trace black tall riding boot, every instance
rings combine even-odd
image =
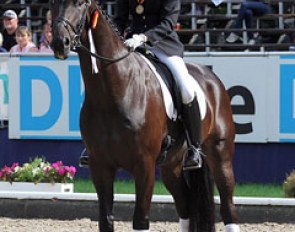
[[[183,165],[183,170],[188,170],[200,168],[202,165],[202,158],[203,154],[201,148],[201,119],[199,107],[196,96],[191,103],[183,105],[183,111],[182,115],[186,133],[188,148],[187,154],[185,155]]]

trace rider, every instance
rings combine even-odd
[[[187,133],[187,140],[189,147],[183,163],[183,170],[198,169],[201,165],[201,158],[202,154],[201,145],[201,120],[199,107],[196,95],[196,89],[199,87],[197,83],[189,73],[185,64],[182,58],[184,50],[183,44],[181,43],[177,34],[174,29],[178,19],[181,5],[180,0],[116,0],[116,12],[114,21],[118,28],[120,33],[126,38],[125,45],[133,50],[145,43],[149,45],[152,52],[164,63],[168,66],[179,84],[181,93],[183,106],[182,117]],[[81,159],[86,158],[82,155]],[[131,21],[129,20],[131,15]]]

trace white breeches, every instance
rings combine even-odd
[[[188,70],[182,58],[178,56],[168,56],[162,52],[156,49],[151,49],[154,54],[159,58],[159,60],[166,64],[176,79],[180,88],[182,99],[182,103],[187,104],[191,102],[197,94],[197,90],[199,90],[200,86],[188,72]]]

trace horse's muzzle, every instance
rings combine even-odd
[[[66,59],[68,56],[70,52],[70,38],[66,37],[58,37],[54,38],[51,44],[51,46],[54,52],[54,56],[59,59]]]

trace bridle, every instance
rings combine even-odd
[[[69,36],[69,41],[63,41],[64,43],[68,43],[70,47],[71,51],[78,52],[79,50],[83,51],[96,58],[103,61],[110,63],[114,63],[119,61],[129,56],[130,52],[129,50],[125,55],[115,59],[102,56],[92,52],[86,47],[82,44],[80,39],[83,28],[86,22],[86,18],[87,12],[91,4],[91,0],[85,0],[83,4],[85,4],[84,10],[80,20],[80,23],[75,28],[67,18],[63,17],[58,17],[57,19],[53,20],[53,27],[59,23],[62,23],[64,27],[67,31]],[[71,31],[74,33],[73,39],[72,40]]]

